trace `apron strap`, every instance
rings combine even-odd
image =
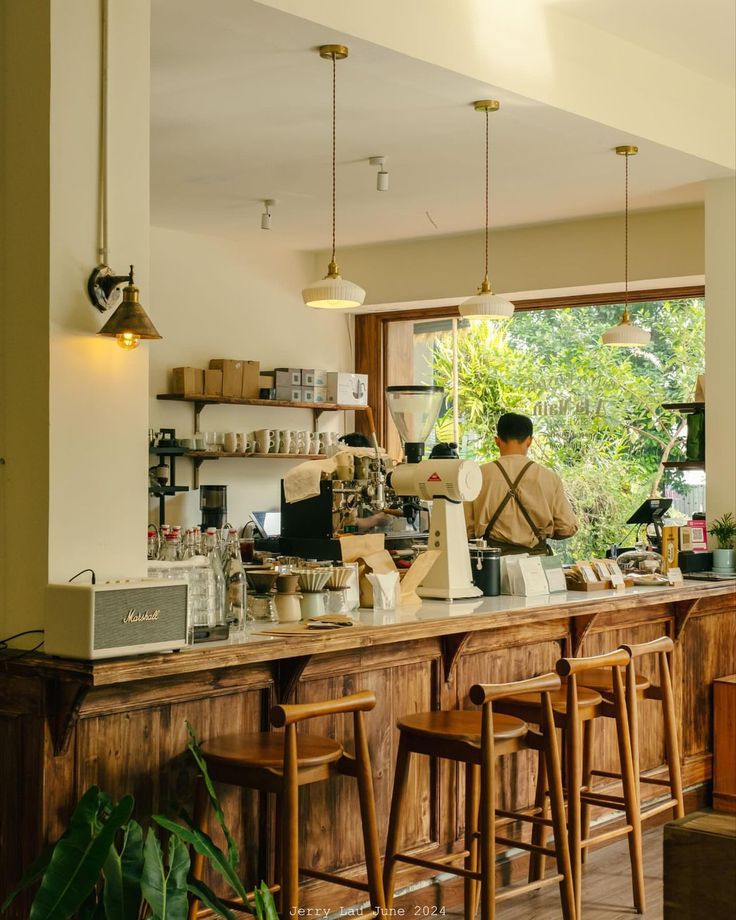
[[[538,547],[542,544],[546,545],[546,540],[522,502],[517,490],[521,481],[529,469],[533,465],[533,461],[528,461],[518,474],[513,483],[501,463],[497,460],[494,462],[509,486],[509,490],[492,516],[487,526],[484,536],[487,541],[491,539],[490,534],[498,519],[508,503],[513,498],[538,542]]]

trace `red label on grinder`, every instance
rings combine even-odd
[[[441,478],[438,473],[434,472],[429,476],[427,481],[430,482],[437,482],[442,481]]]

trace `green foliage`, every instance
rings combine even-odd
[[[707,532],[716,537],[721,549],[733,549],[736,538],[736,520],[731,512],[727,512],[721,519],[716,519]]]
[[[0,906],[0,912],[5,912],[20,892],[41,881],[31,908],[30,920],[67,920],[73,916],[85,920],[186,920],[188,909],[188,893],[194,894],[218,916],[234,920],[234,915],[202,881],[188,880],[190,865],[189,845],[205,857],[211,866],[222,875],[247,906],[247,893],[237,874],[238,853],[195,736],[188,722],[189,747],[199,767],[215,813],[228,843],[228,856],[224,854],[207,834],[195,827],[190,817],[182,811],[183,825],[162,815],[153,816],[154,823],[168,832],[167,855],[154,827],[149,828],[144,845],[141,825],[131,819],[134,803],[132,796],[126,795],[116,804],[94,785],[81,798],[72,815],[69,828],[55,844],[44,852],[25,873],[17,887]],[[253,893],[253,912],[257,920],[277,920],[273,897],[263,882]]]
[[[614,349],[599,345],[602,332],[619,321],[621,306],[518,312],[508,324],[474,323],[458,336],[458,403],[461,455],[483,462],[496,458],[495,426],[500,413],[516,410],[534,417],[535,436],[531,456],[561,473],[581,524],[580,533],[564,546],[569,559],[598,555],[611,543],[622,541],[627,531],[625,520],[644,499],[659,492],[663,474],[662,461],[676,451],[684,428],[681,414],[661,409],[662,403],[690,400],[704,363],[704,311],[702,299],[686,299],[636,304],[632,309],[634,321],[652,331],[652,345],[646,349]],[[452,335],[444,332],[432,340],[428,362],[431,381],[452,392]],[[451,394],[438,425],[437,438],[447,440],[452,420]],[[670,485],[681,484],[681,475],[668,476]]]

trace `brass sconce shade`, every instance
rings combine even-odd
[[[347,309],[359,306],[364,302],[366,292],[358,285],[341,277],[335,256],[336,250],[336,62],[348,58],[348,47],[341,45],[323,45],[318,49],[321,58],[331,61],[332,65],[332,242],[331,257],[326,275],[321,279],[309,285],[302,290],[303,301],[307,306],[324,309]]]
[[[128,282],[122,290],[122,301],[113,314],[97,334],[102,336],[115,337],[119,346],[124,349],[131,350],[137,347],[141,339],[158,339],[162,338],[146,313],[139,301],[139,289],[134,283],[133,268],[131,264],[129,275],[123,278]]]
[[[628,168],[629,158],[638,154],[638,147],[633,145],[620,145],[615,148],[615,154],[625,157],[625,227],[624,250],[624,265],[625,285],[624,308],[620,322],[603,333],[601,337],[601,343],[606,346],[613,347],[646,347],[650,342],[652,333],[632,323],[629,312],[628,263],[628,231],[629,197]]]
[[[473,102],[474,110],[485,114],[485,270],[483,280],[476,294],[462,301],[459,306],[460,315],[464,318],[482,320],[498,320],[510,318],[514,312],[514,305],[504,297],[492,292],[488,274],[489,228],[489,126],[488,119],[489,113],[498,111],[500,104],[497,100],[486,99]]]

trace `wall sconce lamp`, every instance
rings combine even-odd
[[[137,347],[141,339],[162,339],[139,301],[139,289],[134,283],[134,270],[132,264],[128,275],[116,275],[108,264],[108,189],[107,184],[108,144],[108,104],[107,97],[108,75],[108,0],[100,0],[100,110],[99,133],[98,216],[98,264],[93,270],[87,282],[87,293],[94,307],[103,313],[114,308],[114,312],[97,334],[108,337],[115,337],[119,346],[128,351]]]
[[[114,312],[97,334],[101,336],[115,337],[119,346],[127,351],[137,347],[141,339],[162,339],[140,303],[138,287],[134,283],[134,268],[131,264],[129,274],[124,276],[115,275],[107,265],[97,266],[88,280],[88,292],[95,307],[102,312],[116,306]],[[125,283],[121,293],[120,286]]]

